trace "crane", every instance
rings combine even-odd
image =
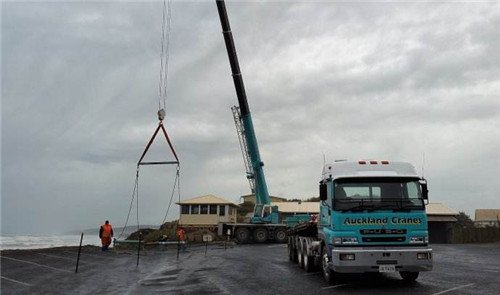
[[[263,167],[264,163],[261,159],[250,110],[240,69],[233,38],[225,5],[224,0],[216,0],[217,5],[227,52],[229,59],[238,101],[238,105],[237,109],[233,109],[233,113],[237,126],[240,124],[241,128],[239,133],[244,155],[244,159],[248,159],[247,170],[247,177],[254,189],[256,201],[254,213],[250,223],[268,223],[272,222],[272,217],[270,205],[270,199]]]
[[[270,198],[263,168],[264,164],[261,158],[253,124],[252,118],[241,73],[224,0],[216,0],[217,7],[219,15],[226,48],[229,59],[234,84],[237,96],[238,106],[234,106],[232,109],[245,164],[247,176],[253,193],[255,193],[255,205],[253,215],[249,223],[223,224],[219,225],[219,235],[227,231],[231,232],[238,242],[242,243],[249,242],[252,235],[254,240],[261,243],[270,240],[283,243],[287,241],[287,229],[292,226],[300,222],[310,220],[310,214],[297,214],[291,217],[284,218],[280,215],[278,206],[271,206]]]

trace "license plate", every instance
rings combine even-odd
[[[395,265],[382,265],[380,266],[379,267],[379,272],[395,272]]]

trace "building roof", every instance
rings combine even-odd
[[[241,198],[245,201],[249,201],[246,199],[250,199],[251,202],[255,203],[255,194],[249,194],[245,195],[242,195]],[[286,198],[278,197],[270,195],[271,196],[269,196],[271,200],[279,200],[283,202],[286,202],[287,199]]]
[[[237,207],[239,206],[231,202],[216,196],[210,194],[208,195],[201,196],[175,203],[180,205],[195,204],[218,204],[225,205],[223,204],[231,205]]]
[[[272,207],[273,206],[277,205],[279,209],[279,212],[286,213],[319,213],[319,202],[300,202],[302,203],[296,202],[271,202]]]
[[[476,209],[475,212],[475,221],[498,221],[500,218],[500,209]]]
[[[457,216],[460,214],[459,213],[441,203],[429,203],[426,207],[426,211],[428,216],[434,216],[438,215],[443,216]]]
[[[437,215],[439,216],[433,215],[429,215],[431,216],[427,216],[427,221],[430,222],[457,222],[457,218],[454,216],[448,215],[450,216]]]

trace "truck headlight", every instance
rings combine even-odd
[[[348,253],[346,254],[340,254],[339,256],[340,260],[355,260],[355,254]]]
[[[409,243],[412,244],[427,244],[428,242],[428,236],[419,236],[417,237],[410,237]]]
[[[357,237],[342,237],[342,244],[358,244],[358,240]]]
[[[432,258],[431,253],[418,253],[417,255],[417,259],[420,260],[430,260]]]
[[[333,240],[333,244],[343,244],[347,245],[352,244],[358,244],[358,238],[356,237],[333,237],[332,242]]]

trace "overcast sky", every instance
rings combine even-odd
[[[500,5],[496,3],[423,3],[247,2],[226,3],[271,194],[288,198],[308,198],[317,194],[323,159],[386,159],[412,162],[420,174],[425,153],[425,176],[428,180],[431,202],[441,202],[458,211],[465,211],[472,216],[475,208],[500,208]],[[157,124],[162,2],[41,2],[21,3],[8,1],[2,3],[2,86],[1,211],[2,233],[55,233],[96,227],[108,218],[116,227],[124,224],[133,188],[137,161]],[[237,103],[215,1],[189,2],[174,1],[172,9],[172,29],[166,126],[181,161],[181,198],[187,199],[206,194],[213,194],[234,202],[249,189],[230,107]],[[140,223],[160,224],[170,199],[175,167],[141,167],[140,182]],[[149,160],[171,159],[164,139],[155,142]],[[169,220],[177,218],[179,209],[175,205],[168,216]]]

